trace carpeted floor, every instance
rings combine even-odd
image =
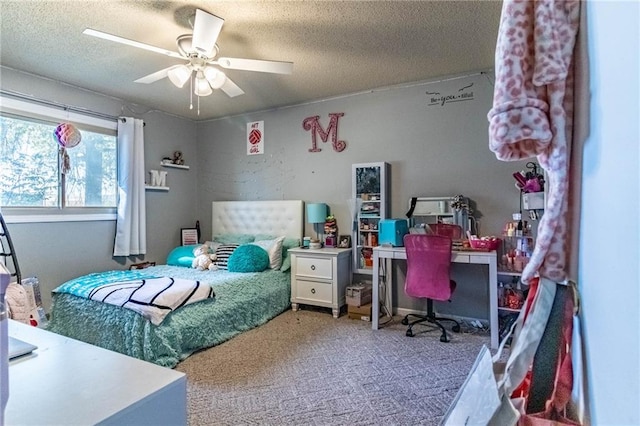
[[[438,331],[420,333],[412,338],[407,337],[399,316],[381,330],[371,331],[370,323],[349,319],[346,315],[334,320],[329,311],[308,308],[297,312],[287,311],[264,325],[234,338],[218,346],[195,354],[178,365],[175,369],[186,373],[188,378],[188,418],[191,425],[437,425],[469,371],[482,345],[489,345],[489,333],[451,333],[450,343],[440,343]]]

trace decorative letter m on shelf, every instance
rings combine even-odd
[[[317,147],[317,135],[319,135],[321,140],[326,143],[330,135],[333,148],[336,152],[342,152],[346,147],[346,142],[338,139],[338,119],[344,115],[344,113],[330,113],[330,122],[326,132],[322,127],[319,121],[320,116],[316,116],[308,117],[303,120],[303,128],[308,131],[312,131],[312,148],[309,149],[309,152],[319,152],[322,150]]]
[[[166,186],[166,177],[167,173],[166,171],[150,170],[151,182],[151,186],[158,187],[162,187]]]

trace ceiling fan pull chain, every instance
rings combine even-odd
[[[200,97],[201,96],[197,95],[197,114],[199,117],[200,113]]]

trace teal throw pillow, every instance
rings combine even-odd
[[[300,247],[300,239],[290,238],[285,238],[282,249],[283,251],[283,261],[281,266],[280,271],[287,272],[291,267],[291,257],[288,251],[291,247],[292,248]]]
[[[179,246],[173,249],[168,255],[166,263],[167,265],[178,266],[191,267],[193,261],[195,257],[193,253],[194,249],[200,246],[200,243],[195,245]]]
[[[227,267],[230,272],[241,272],[245,273],[252,272],[259,272],[263,271],[269,267],[270,261],[267,251],[257,245],[251,244],[246,244],[240,246],[232,253],[227,262]]]

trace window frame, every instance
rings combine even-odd
[[[0,206],[6,223],[35,223],[58,222],[91,221],[115,221],[117,216],[117,207],[68,207],[63,204],[59,207],[18,207]],[[4,96],[0,96],[0,112],[12,115],[49,121],[63,121],[86,126],[115,133],[117,138],[117,118],[110,120],[93,116],[89,113],[85,114],[60,107],[45,105]]]

